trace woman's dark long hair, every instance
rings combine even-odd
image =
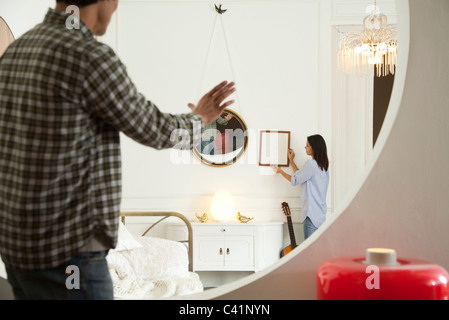
[[[314,136],[309,136],[307,139],[311,147],[313,152],[313,156],[316,161],[318,165],[322,170],[327,171],[329,167],[329,162],[327,152],[327,148],[326,143],[324,139],[321,135],[312,135]]]

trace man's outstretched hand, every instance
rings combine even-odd
[[[195,113],[201,116],[204,126],[214,121],[221,115],[225,108],[229,106],[234,103],[234,100],[230,100],[224,103],[223,102],[226,98],[230,96],[236,90],[234,86],[236,84],[232,82],[223,81],[202,97],[199,101],[197,105],[190,103],[188,105],[191,110]]]

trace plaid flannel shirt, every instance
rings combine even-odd
[[[50,268],[63,264],[83,246],[89,238],[98,233],[106,239],[110,248],[116,247],[121,193],[121,161],[119,136],[120,132],[145,145],[158,149],[173,147],[175,143],[170,138],[174,129],[187,129],[192,140],[194,123],[202,120],[198,115],[191,113],[176,115],[160,112],[157,107],[138,92],[127,74],[125,67],[110,47],[96,41],[88,27],[81,20],[79,29],[70,29],[66,27],[67,14],[50,9],[43,22],[12,43],[0,60],[0,253],[6,265],[12,268],[32,270]]]

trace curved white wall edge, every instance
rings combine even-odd
[[[449,255],[446,247],[449,242],[449,214],[449,160],[449,62],[446,55],[449,50],[449,39],[446,34],[449,29],[449,0],[422,1],[418,0],[397,0],[398,24],[400,47],[398,59],[398,70],[388,112],[375,150],[363,175],[344,203],[320,229],[291,253],[279,262],[266,270],[230,284],[198,294],[184,297],[190,299],[316,299],[315,273],[320,264],[329,259],[340,256],[363,256],[367,247],[387,247],[396,249],[399,258],[413,258],[427,260],[449,269]]]

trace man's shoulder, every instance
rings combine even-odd
[[[92,39],[84,44],[84,48],[83,51],[86,56],[87,60],[95,66],[105,63],[109,66],[117,63],[122,64],[119,58],[113,49],[108,45],[99,41]]]

